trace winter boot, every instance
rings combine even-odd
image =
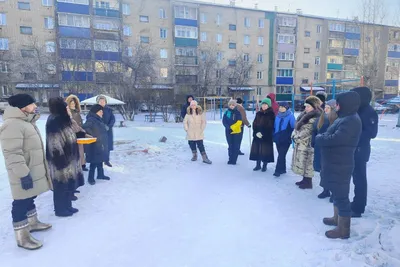
[[[260,171],[265,172],[266,172],[267,168],[267,163],[263,163],[262,170]]]
[[[334,207],[334,213],[333,217],[327,218],[323,218],[323,222],[325,225],[332,226],[337,226],[338,224],[338,208],[336,206],[332,206]]]
[[[35,250],[40,248],[43,246],[42,243],[37,240],[31,236],[30,231],[29,233],[30,227],[28,221],[29,220],[25,220],[17,223],[13,223],[15,235],[18,247],[20,247],[29,250]]]
[[[350,237],[350,233],[351,217],[344,217],[338,216],[338,225],[335,229],[328,231],[325,233],[326,237],[330,238],[331,239],[336,239],[340,238],[343,239],[347,239]]]
[[[298,187],[299,186],[305,182],[305,177],[302,177],[304,178],[300,181],[295,183]]]
[[[238,155],[242,156],[245,155],[242,151],[241,152],[240,150]]]
[[[78,199],[73,193],[71,196],[71,200],[73,201],[77,201]]]
[[[82,171],[86,171],[86,172],[90,170],[86,167],[86,164],[85,164],[83,165],[82,166]]]
[[[197,155],[197,151],[192,151],[192,157],[191,161],[197,161],[198,157]]]
[[[111,168],[112,167],[113,167],[111,163],[108,161],[104,163],[105,165]]]
[[[303,183],[299,185],[299,188],[302,189],[311,189],[313,188],[312,183],[312,178],[305,177],[305,179]]]
[[[252,170],[254,171],[258,171],[261,170],[261,161],[257,161],[256,167]]]
[[[101,180],[105,180],[109,181],[110,179],[110,177],[104,175],[104,171],[103,166],[100,166],[96,169],[98,170],[98,174],[97,179]]]
[[[79,212],[79,210],[75,208],[71,207],[67,209],[69,210],[68,211],[72,212],[74,214],[78,212]]]
[[[212,164],[212,161],[209,160],[207,155],[204,151],[202,154],[203,163],[208,164]]]
[[[43,231],[50,229],[53,226],[50,224],[48,224],[40,222],[37,215],[36,209],[32,210],[27,213],[27,218],[30,232]]]
[[[329,190],[325,189],[324,188],[323,192],[318,195],[319,200],[320,199],[324,199],[330,197],[330,195],[331,195]]]

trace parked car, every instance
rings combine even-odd
[[[248,111],[252,111],[257,109],[257,105],[256,104],[254,100],[254,102],[252,101],[247,101],[245,107],[246,110]],[[258,105],[260,108],[261,102],[260,100]]]
[[[376,102],[375,101],[374,109],[377,113],[394,114],[398,112],[399,112],[399,107],[397,105],[389,104],[380,104]]]

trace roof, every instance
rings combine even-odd
[[[111,97],[109,96],[103,95],[101,96],[105,96],[107,101],[107,105],[124,105],[125,103],[117,99]],[[92,105],[98,104],[97,103],[97,97],[100,95],[98,95],[91,98],[85,100],[81,102],[81,104]]]
[[[150,86],[152,87],[150,88],[146,86],[138,86],[138,89],[146,89],[163,90],[172,90],[174,89],[173,86],[161,84],[155,84]]]
[[[31,89],[59,89],[60,87],[60,85],[58,84],[53,84],[35,83],[18,83],[20,84],[16,84],[16,89],[26,89],[24,90]]]
[[[313,87],[300,87],[300,90],[303,91],[311,91],[311,88],[312,88],[312,91],[325,91],[325,88],[316,86],[313,86]]]
[[[228,86],[229,90],[234,91],[252,91],[255,89],[251,87],[229,87]]]

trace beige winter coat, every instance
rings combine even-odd
[[[53,188],[45,157],[45,150],[41,136],[36,124],[39,115],[31,114],[27,115],[18,108],[9,106],[6,109],[3,116],[4,122],[0,129],[0,139],[6,167],[8,174],[13,198],[16,200],[24,199],[37,196]],[[28,190],[22,190],[20,178],[27,176],[29,173],[33,179],[34,185],[32,189]]]
[[[192,110],[188,107],[186,116],[185,117],[183,122],[185,131],[187,132],[187,136],[186,139],[190,141],[196,141],[203,140],[204,138],[204,132],[206,125],[206,119],[202,109],[199,105],[198,107],[197,105],[196,112],[192,112]]]

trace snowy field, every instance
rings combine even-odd
[[[113,168],[106,169],[106,174],[111,176],[112,182],[100,181],[94,186],[86,185],[80,189],[79,200],[73,204],[81,211],[71,218],[59,218],[54,216],[51,192],[41,195],[36,202],[41,220],[54,224],[52,230],[33,235],[44,242],[44,247],[34,253],[16,247],[10,214],[11,198],[3,156],[0,156],[0,267],[49,266],[66,267],[129,267],[335,267],[400,267],[400,129],[394,128],[398,117],[388,114],[380,120],[379,135],[373,142],[371,161],[368,166],[369,188],[369,200],[365,217],[352,220],[351,238],[347,240],[328,240],[323,233],[330,228],[322,224],[322,217],[332,215],[332,204],[327,200],[320,200],[316,198],[320,190],[318,173],[314,180],[314,190],[301,191],[293,184],[300,179],[290,172],[278,178],[272,176],[275,164],[269,164],[267,173],[253,172],[254,163],[248,161],[249,145],[248,131],[245,135],[242,148],[246,155],[239,158],[237,166],[227,166],[227,149],[223,127],[220,121],[209,121],[206,131],[206,148],[213,165],[190,161],[191,155],[181,124],[145,123],[143,117],[139,117],[125,128],[114,128],[116,148],[112,155]],[[45,116],[37,123],[44,134]],[[169,139],[165,144],[157,142],[163,135]],[[290,149],[287,158],[289,167],[292,153]]]

